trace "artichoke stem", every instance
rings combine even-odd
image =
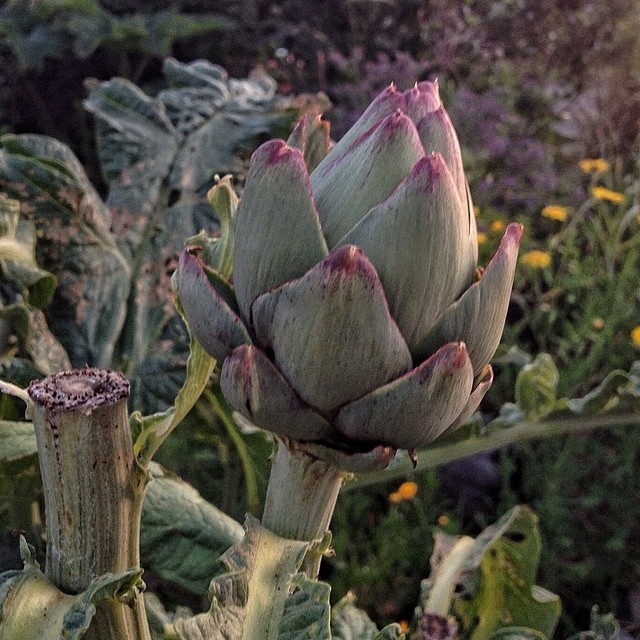
[[[323,461],[308,454],[294,441],[284,442],[279,439],[277,449],[272,465],[267,492],[262,525],[283,538],[310,542],[325,540],[341,486],[350,475]],[[321,543],[311,548],[304,561],[302,568],[312,580],[317,578],[323,549]]]
[[[32,383],[28,391],[34,403],[34,422],[44,493],[47,538],[45,575],[62,591],[73,594],[85,591],[92,579],[107,573],[117,574],[139,566],[140,515],[146,486],[146,476],[136,463],[128,418],[127,403],[129,383],[122,375],[98,369],[82,369],[62,372]],[[115,640],[149,640],[150,636],[142,595],[138,593],[131,605],[111,597],[98,604],[96,613],[84,637],[88,639]]]

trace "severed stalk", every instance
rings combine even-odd
[[[140,515],[146,486],[146,473],[136,464],[129,427],[127,405],[130,384],[122,374],[93,368],[61,372],[31,384],[28,392],[34,404],[34,421],[44,493],[47,538],[45,575],[62,591],[75,594],[85,590],[92,579],[107,573],[117,574],[139,566]],[[127,603],[111,597],[100,604],[84,638],[107,640],[149,640],[150,636],[141,593],[135,592]]]

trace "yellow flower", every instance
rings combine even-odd
[[[416,495],[418,490],[418,486],[416,482],[410,481],[406,481],[401,484],[397,490],[398,493],[406,500],[413,499]]]
[[[586,173],[594,173],[607,171],[609,168],[609,163],[605,160],[601,158],[594,159],[584,159],[579,162],[579,165],[582,171]]]
[[[625,198],[624,194],[611,190],[605,187],[598,186],[594,186],[591,190],[592,196],[597,200],[610,202],[616,204],[620,204],[624,202]]]
[[[406,481],[401,484],[396,491],[392,492],[388,497],[389,501],[395,504],[404,501],[413,499],[416,495],[418,490],[418,486],[417,483],[410,481]]]
[[[442,527],[446,527],[449,523],[450,522],[449,517],[445,514],[443,514],[438,517],[437,521],[438,525]]]
[[[551,262],[551,257],[549,253],[541,250],[532,250],[521,256],[520,261],[525,265],[532,268],[545,268],[549,266]]]
[[[474,214],[477,218],[480,213],[480,210],[478,206],[474,205],[473,208]]]
[[[477,235],[477,241],[479,245],[485,244],[487,242],[488,238],[486,233],[482,232],[478,232]]]
[[[503,230],[505,226],[504,222],[501,220],[497,219],[493,221],[492,221],[490,227],[491,225],[491,230],[495,232],[499,232]]]
[[[597,331],[599,331],[603,329],[605,325],[605,323],[603,319],[599,317],[595,317],[594,319],[593,317],[591,324],[593,329]]]
[[[408,621],[404,620],[402,620],[398,622],[399,627],[400,625],[401,633],[407,633],[409,629],[409,625]]]
[[[564,221],[567,219],[569,208],[564,206],[558,205],[547,205],[541,210],[541,215],[547,218],[558,221]]]
[[[631,340],[633,344],[635,347],[640,349],[640,326],[636,326],[631,332]]]

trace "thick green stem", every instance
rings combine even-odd
[[[329,464],[311,456],[297,446],[295,442],[279,442],[273,462],[268,486],[262,525],[283,538],[310,542],[323,539],[327,534],[330,522],[341,486],[348,475]],[[319,571],[322,549],[310,551],[305,559],[303,567],[310,578],[316,578]]]
[[[64,371],[29,386],[29,394],[34,403],[34,421],[44,493],[47,536],[46,575],[61,590],[72,594],[84,591],[93,579],[106,573],[116,574],[139,566],[140,517],[146,482],[145,474],[136,465],[128,419],[127,404],[129,384],[121,374],[95,369]],[[131,606],[115,599],[108,599],[99,605],[85,638],[107,640],[150,640],[142,596]]]
[[[278,638],[286,601],[290,590],[290,579],[300,568],[312,579],[317,578],[324,545],[319,542],[326,540],[330,522],[341,486],[347,474],[305,452],[296,441],[284,441],[279,439],[273,461],[267,492],[262,525],[258,530],[257,553],[248,590],[247,612],[243,630],[243,640],[274,640]]]

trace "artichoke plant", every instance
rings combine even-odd
[[[405,92],[391,86],[379,95],[350,130],[321,160],[328,143],[328,131],[319,118],[302,121],[288,142],[272,140],[255,150],[236,213],[232,279],[205,265],[198,248],[190,246],[181,255],[175,277],[176,290],[191,329],[202,345],[221,365],[220,384],[228,403],[248,420],[289,442],[298,441],[311,455],[347,470],[384,467],[399,449],[415,450],[458,427],[475,411],[492,382],[491,359],[501,338],[510,296],[522,227],[510,224],[493,259],[483,271],[477,268],[478,247],[475,219],[457,137],[439,96],[437,82],[422,82]]]

